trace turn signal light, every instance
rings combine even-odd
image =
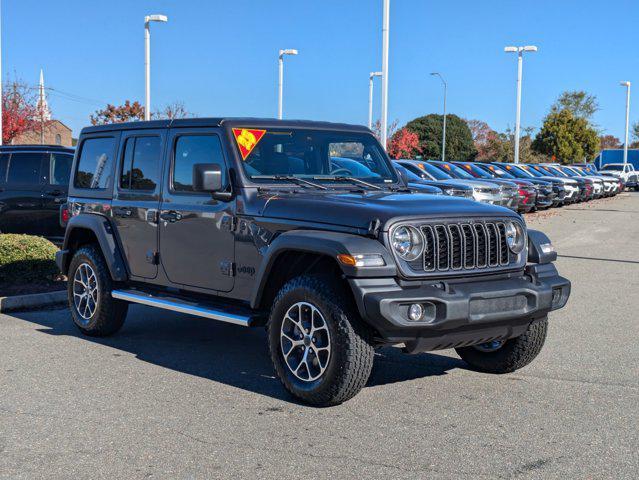
[[[356,267],[372,267],[385,266],[385,262],[382,256],[378,254],[358,254],[354,255],[346,254],[338,254],[337,257],[338,261],[344,265]]]

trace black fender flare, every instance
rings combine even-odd
[[[532,230],[528,229],[528,262],[539,264],[546,264],[554,262],[557,258],[557,253],[553,247],[551,251],[545,251],[542,249],[542,245],[552,245],[552,243],[548,236],[542,232],[537,230]]]
[[[283,253],[293,251],[325,255],[335,260],[345,276],[362,278],[377,277],[392,277],[397,275],[397,269],[394,259],[382,243],[375,239],[353,234],[339,232],[310,230],[293,230],[281,234],[270,244],[264,255],[256,276],[256,280],[250,302],[251,308],[256,308],[260,303],[264,289],[277,258]],[[378,267],[357,267],[345,265],[336,260],[339,254],[379,254],[384,259],[385,265]]]
[[[71,218],[66,228],[63,247],[56,259],[62,273],[67,274],[68,267],[72,256],[74,252],[70,251],[74,231],[80,229],[92,231],[97,240],[110,272],[112,279],[116,281],[125,281],[128,277],[127,270],[110,222],[106,217],[96,214],[81,214]]]

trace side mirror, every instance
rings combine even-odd
[[[200,163],[193,165],[193,189],[197,192],[205,192],[216,193],[221,191],[223,187],[222,176],[222,168],[219,164],[211,163]]]

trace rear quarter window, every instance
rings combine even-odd
[[[12,153],[8,164],[7,183],[11,184],[28,185],[38,185],[40,182],[40,176],[43,153],[23,152],[25,153]]]
[[[88,138],[82,143],[74,183],[75,188],[88,189],[106,189],[110,184],[112,172],[113,161],[115,142],[115,138],[111,137],[101,137],[97,138]]]

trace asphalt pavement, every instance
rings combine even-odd
[[[379,351],[369,385],[354,399],[336,408],[318,409],[296,403],[273,376],[263,329],[250,330],[140,306],[132,307],[122,332],[108,339],[91,339],[78,334],[66,309],[0,315],[0,479],[72,478],[263,479],[314,478],[402,478],[411,479],[488,478],[637,479],[639,468],[639,193],[627,193],[613,198],[527,216],[528,227],[546,231],[559,251],[559,272],[573,281],[573,292],[567,308],[551,315],[549,335],[545,348],[533,364],[513,374],[498,376],[471,372],[452,350],[408,356],[393,348]]]

